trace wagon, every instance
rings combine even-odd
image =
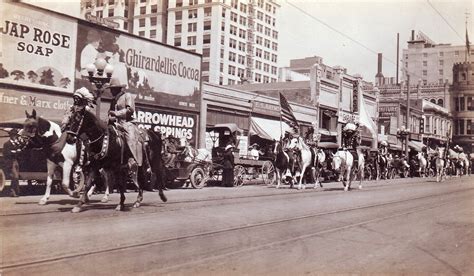
[[[220,181],[222,178],[222,173],[223,169],[222,164],[222,154],[224,151],[225,145],[230,141],[237,145],[241,142],[244,142],[238,140],[238,135],[241,135],[243,132],[236,124],[232,123],[226,124],[218,124],[206,128],[212,143],[212,163],[207,168],[207,176],[201,181],[204,182],[201,186],[206,185],[210,181]],[[258,160],[253,160],[246,156],[239,156],[239,152],[238,147],[234,149],[234,186],[242,186],[244,183],[254,179],[262,179],[265,184],[269,184],[272,183],[274,176],[274,168],[270,158]]]

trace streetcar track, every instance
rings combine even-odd
[[[341,209],[283,219],[279,219],[263,222],[232,227],[177,237],[162,239],[158,239],[149,241],[103,249],[81,253],[73,253],[55,257],[51,257],[32,261],[0,265],[0,269],[11,269],[27,267],[50,263],[93,255],[96,255],[155,245],[208,236],[229,232],[260,227],[264,226],[319,217],[360,210],[404,203],[412,201],[456,194],[474,190],[474,188],[465,188],[465,189],[422,196],[399,200],[395,200],[386,202]],[[425,210],[436,208],[452,202],[445,202],[434,205],[420,207],[404,212],[349,224],[319,231],[314,233],[302,235],[283,240],[263,244],[228,253],[208,258],[220,258],[227,255],[232,255],[241,252],[245,252],[262,248],[270,247],[275,245],[312,237],[325,234],[339,231],[371,223],[385,220]],[[176,266],[178,267],[184,264]]]
[[[187,204],[205,202],[210,202],[226,200],[236,200],[250,198],[289,196],[301,197],[302,194],[300,190],[290,189],[287,191],[280,189],[283,192],[277,193],[237,196],[225,197],[227,196],[201,199],[193,199],[177,201],[169,201],[165,203],[154,204],[142,203],[142,207],[159,207],[164,205],[171,206],[181,204]],[[0,217],[11,217],[33,215],[37,215],[59,213],[69,213],[70,211],[75,205],[71,205],[67,212],[64,207],[60,209],[30,212],[12,213],[0,214]],[[426,185],[434,184],[431,182],[421,181],[422,179],[416,179],[420,181],[404,183],[396,183],[371,185],[369,189],[362,189],[362,191],[367,191],[376,190],[395,185],[399,186]],[[101,210],[114,209],[117,204],[99,203],[99,204],[92,203],[92,204],[84,206],[83,212],[94,210]],[[333,192],[336,190],[323,190],[327,188],[320,188],[314,189],[310,188],[304,190],[304,197],[313,196],[314,193],[322,195],[330,195],[330,193],[323,194],[320,192]],[[170,211],[169,209],[165,210],[159,210],[147,212],[147,214],[159,213],[165,211]],[[170,210],[173,211],[185,209],[186,207],[175,209]],[[339,193],[344,193],[340,187],[341,190],[337,190]],[[129,203],[125,205],[131,205],[134,203]],[[357,187],[352,189],[357,190]],[[53,202],[48,204],[54,204]]]

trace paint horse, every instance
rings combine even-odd
[[[314,188],[316,188],[318,184],[322,187],[322,186],[319,182],[319,177],[320,171],[324,163],[326,157],[324,152],[321,150],[317,152],[313,151],[304,141],[302,137],[297,137],[292,139],[289,148],[292,149],[297,149],[300,153],[299,158],[300,156],[300,174],[301,176],[299,180],[298,189],[305,188],[305,184],[303,184],[305,174],[307,169],[311,169],[313,179],[315,180]]]
[[[37,116],[36,112],[34,109],[31,115],[26,111],[26,119],[24,123],[24,127],[19,133],[24,141],[24,149],[38,149],[43,150],[47,158],[47,171],[46,190],[44,195],[39,202],[40,205],[45,205],[50,197],[52,183],[55,170],[58,166],[62,167],[62,187],[69,196],[75,197],[82,188],[83,181],[75,191],[71,191],[70,186],[71,176],[71,172],[77,158],[77,146],[81,146],[74,143],[66,143],[66,136],[63,136],[59,125],[53,122]]]
[[[128,163],[127,162],[132,155],[124,140],[119,134],[113,125],[107,125],[96,117],[93,113],[84,108],[72,113],[69,126],[69,133],[76,136],[87,135],[89,138],[89,159],[90,163],[85,168],[89,174],[86,180],[86,188],[90,187],[94,178],[98,176],[100,169],[104,171],[106,185],[109,186],[113,183],[118,183],[118,187],[120,192],[120,202],[115,209],[118,211],[125,211],[125,195],[128,175],[126,175]],[[164,170],[161,153],[162,149],[162,142],[161,137],[150,130],[145,130],[144,139],[147,145],[144,150],[144,161],[142,166],[138,167],[138,175],[131,177],[134,184],[138,190],[138,195],[133,207],[139,208],[143,199],[143,191],[145,186],[149,181],[158,183],[159,196],[164,203],[167,199],[163,192],[165,183]],[[73,208],[72,212],[76,213],[82,211],[82,206],[88,202],[88,195],[84,192],[78,204]],[[151,187],[155,187],[153,182]]]
[[[275,169],[275,177],[276,187],[277,189],[281,186],[282,179],[287,178],[290,169],[290,165],[289,156],[285,153],[283,149],[282,140],[278,141],[275,141],[273,150],[274,156],[273,164]],[[289,180],[293,182],[293,179]]]
[[[351,176],[352,168],[354,161],[353,155],[347,150],[338,150],[334,155],[333,153],[332,164],[332,168],[333,170],[341,175],[344,188],[345,191],[349,191],[351,186],[352,178]]]

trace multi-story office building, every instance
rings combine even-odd
[[[167,0],[81,0],[81,16],[87,20],[125,31],[161,42],[166,42],[167,10]]]
[[[168,4],[168,18],[167,43],[188,50],[203,54],[203,81],[224,85],[230,85],[245,82],[268,83],[277,81],[278,41],[278,28],[277,21],[280,5],[275,0],[170,0]]]
[[[453,84],[451,88],[452,101],[451,108],[454,117],[453,142],[460,145],[468,152],[473,153],[474,151],[474,63],[460,63],[453,66]]]
[[[453,64],[466,61],[469,57],[467,54],[467,50],[465,45],[460,45],[456,46],[449,44],[437,44],[420,31],[416,38],[415,37],[414,31],[412,31],[411,40],[407,42],[408,44],[408,49],[403,49],[403,52],[401,60],[402,74],[402,80],[407,80],[407,72],[410,76],[410,81],[416,82],[420,79],[423,85],[434,84],[443,84],[447,79],[450,83],[453,77],[452,72]],[[471,54],[474,54],[474,50],[471,50]]]

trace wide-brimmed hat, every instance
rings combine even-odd
[[[256,147],[260,146],[256,143],[253,144],[249,147],[253,147],[251,148]]]
[[[228,144],[225,148],[225,150],[227,150],[234,147],[232,144]]]
[[[110,82],[106,87],[107,88],[124,88],[127,86],[124,84],[120,84],[120,81],[116,78],[112,78]]]

